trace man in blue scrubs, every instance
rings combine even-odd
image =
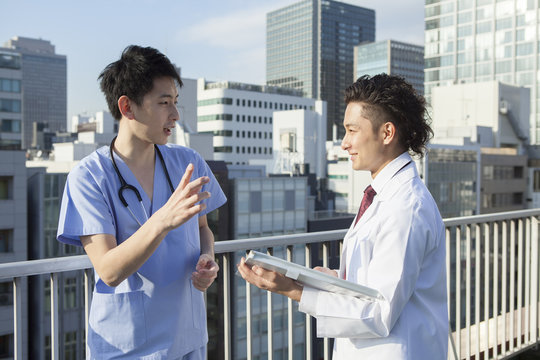
[[[95,269],[95,287],[92,300],[87,338],[87,359],[94,359],[204,359],[208,340],[203,292],[213,283],[219,269],[214,260],[214,237],[208,226],[206,214],[225,203],[226,198],[208,166],[198,153],[188,148],[167,144],[167,140],[179,117],[177,107],[178,93],[177,86],[182,86],[182,81],[168,58],[153,48],[128,46],[119,60],[108,65],[99,77],[111,114],[119,121],[118,137],[108,146],[102,147],[81,161],[69,174],[63,196],[58,231],[58,241],[84,247]]]

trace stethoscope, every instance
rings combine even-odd
[[[141,195],[137,188],[127,183],[121,174],[116,164],[114,157],[114,144],[117,137],[114,137],[110,145],[110,154],[113,166],[121,184],[118,193],[119,198],[122,203],[128,210],[139,225],[142,226],[142,224],[137,218],[133,212],[129,207],[127,202],[123,194],[124,190],[130,190],[134,192],[139,202],[141,208],[145,216],[145,220],[143,223],[148,220],[148,216],[143,204]],[[165,173],[168,184],[172,193],[174,192],[174,188],[162,154],[157,145],[154,145],[155,150],[159,158]]]

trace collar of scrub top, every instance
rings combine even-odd
[[[140,193],[136,187],[127,183],[121,174],[117,166],[116,162],[114,158],[114,144],[116,139],[116,135],[111,142],[110,147],[110,154],[113,166],[121,184],[118,193],[119,198],[122,203],[128,210],[139,225],[142,226],[142,224],[137,218],[133,212],[129,207],[127,202],[123,194],[124,190],[130,190],[134,192],[137,198],[145,216],[145,220],[143,223],[148,220],[148,216],[142,202],[142,198]],[[172,193],[174,192],[174,188],[162,154],[157,145],[155,143],[154,146],[155,150],[159,158],[165,173],[168,184]]]

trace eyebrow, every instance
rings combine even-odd
[[[178,98],[179,96],[179,94],[175,94],[177,95],[173,97],[171,94],[162,94],[157,98]]]

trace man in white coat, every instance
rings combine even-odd
[[[435,202],[419,176],[411,155],[423,156],[426,144],[433,132],[426,120],[425,100],[415,92],[413,88],[400,77],[382,74],[371,77],[363,75],[345,91],[345,99],[347,106],[343,123],[346,133],[341,146],[350,154],[353,169],[371,171],[373,182],[366,190],[360,211],[345,237],[339,270],[316,267],[320,271],[378,290],[382,295],[382,300],[370,301],[302,286],[290,279],[257,266],[250,267],[242,260],[238,267],[243,278],[260,288],[279,293],[299,302],[299,309],[317,318],[317,336],[335,338],[333,359],[389,359],[434,360],[447,358],[448,336],[444,225]]]

